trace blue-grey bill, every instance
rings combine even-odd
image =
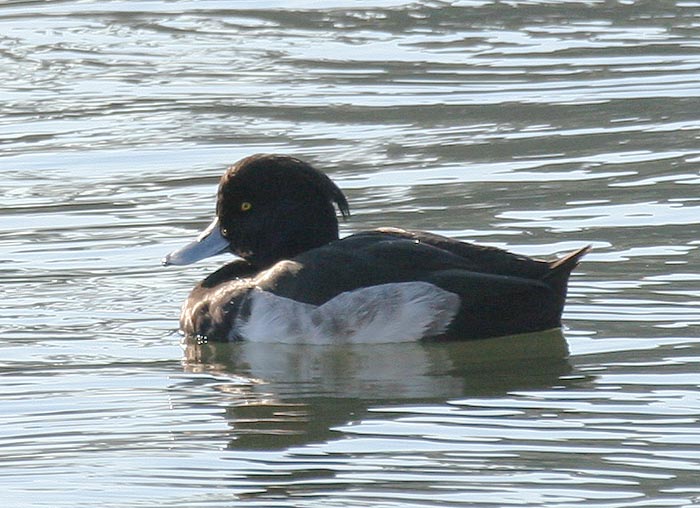
[[[198,237],[196,240],[166,255],[162,260],[162,266],[175,265],[187,265],[203,259],[223,253],[228,251],[229,243],[222,235],[220,231],[218,216]]]

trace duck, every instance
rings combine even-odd
[[[484,339],[560,328],[570,274],[591,247],[586,245],[555,260],[539,260],[495,247],[469,243],[425,231],[386,227],[359,232],[340,238],[339,219],[351,215],[346,195],[326,174],[294,156],[275,154],[256,154],[244,158],[228,168],[219,181],[214,219],[195,240],[163,257],[162,265],[185,265],[223,253],[233,253],[237,258],[207,276],[193,288],[181,309],[180,328],[184,335],[203,341],[248,341],[290,343],[374,343]]]

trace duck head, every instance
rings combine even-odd
[[[280,260],[293,257],[303,252],[326,244],[338,238],[338,224],[334,204],[338,207],[344,218],[349,215],[348,203],[342,192],[326,175],[299,159],[282,155],[258,154],[243,159],[229,168],[221,178],[217,194],[216,217],[195,241],[167,255],[162,261],[163,265],[184,265],[225,252],[230,252],[244,259],[257,268],[263,269]]]

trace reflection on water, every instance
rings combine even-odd
[[[27,508],[218,507],[240,506],[291,507],[582,506],[595,508],[693,506],[699,503],[700,343],[698,228],[700,57],[697,34],[698,6],[692,1],[491,1],[423,2],[322,0],[311,7],[299,1],[9,1],[0,4],[0,202],[0,451],[3,506]],[[353,214],[342,226],[344,234],[381,225],[423,229],[547,258],[592,243],[594,250],[573,274],[564,316],[565,338],[549,334],[477,343],[321,348],[245,344],[185,346],[184,361],[176,331],[178,308],[192,286],[221,263],[218,258],[192,267],[162,270],[158,259],[207,224],[213,211],[216,183],[225,165],[261,150],[288,153],[310,160],[347,191]]]
[[[236,438],[230,446],[249,448],[280,448],[333,436],[334,427],[364,416],[371,406],[400,403],[414,404],[425,401],[443,400],[470,395],[500,394],[516,389],[548,388],[558,384],[558,380],[569,371],[567,343],[560,330],[461,343],[407,343],[401,344],[320,346],[252,343],[248,342],[200,344],[190,339],[185,346],[185,365],[188,372],[213,374],[218,381],[213,387],[231,398],[226,417]]]

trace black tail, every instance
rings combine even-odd
[[[567,279],[572,270],[576,267],[583,256],[592,250],[592,246],[588,245],[576,251],[572,252],[561,258],[550,263],[550,270],[544,278],[546,280],[551,280],[563,276]]]
[[[546,283],[552,288],[559,298],[559,314],[561,316],[566,298],[568,281],[571,273],[575,267],[579,264],[580,259],[586,254],[592,250],[592,246],[589,245],[570,253],[563,257],[550,263],[550,271],[543,277],[542,281]]]

